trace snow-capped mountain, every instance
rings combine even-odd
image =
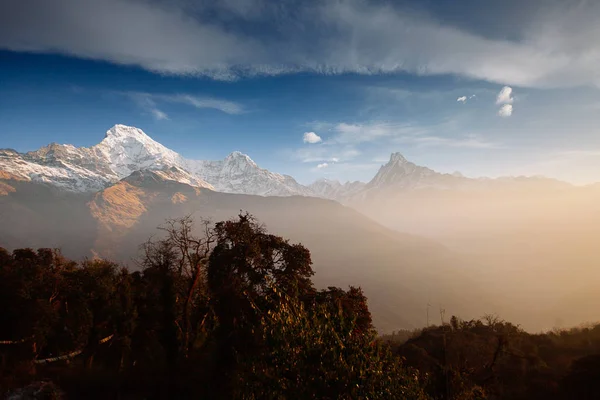
[[[190,171],[213,185],[216,191],[228,193],[256,194],[265,196],[314,195],[309,189],[295,181],[291,176],[274,173],[260,167],[248,156],[236,150],[227,156],[223,161],[185,161],[184,165]]]
[[[534,184],[545,187],[549,184],[562,185],[566,184],[552,179],[531,177],[485,178],[476,179],[464,177],[460,173],[444,174],[410,162],[399,153],[393,153],[388,163],[382,166],[370,182],[348,182],[344,184],[333,180],[321,179],[308,186],[301,185],[291,176],[274,173],[260,167],[248,156],[236,151],[219,161],[207,161],[189,160],[152,139],[138,128],[115,124],[100,143],[88,148],[53,143],[38,150],[22,154],[10,149],[0,149],[0,177],[41,182],[72,192],[97,192],[129,176],[137,171],[154,171],[151,178],[175,181],[220,192],[268,196],[291,196],[295,195],[321,197],[347,203],[376,196],[387,196],[411,190],[424,188],[443,189],[465,189],[495,187],[511,188],[517,186],[530,186]]]
[[[311,190],[297,183],[292,177],[278,174],[260,168],[248,156],[238,152],[232,152],[224,161],[202,161],[188,160],[152,139],[138,128],[115,124],[106,134],[104,139],[98,144],[89,148],[58,144],[54,143],[35,151],[22,154],[10,149],[0,151],[0,170],[20,179],[42,182],[73,192],[96,192],[140,170],[154,170],[163,178],[223,192],[260,195],[286,196],[293,195],[311,195]]]

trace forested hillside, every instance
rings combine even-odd
[[[0,389],[14,398],[98,398],[141,399],[156,398],[287,399],[597,399],[600,391],[600,326],[536,335],[527,334],[518,327],[490,315],[481,320],[463,321],[440,310],[440,325],[404,334],[376,338],[366,297],[359,287],[316,289],[312,282],[312,261],[309,249],[269,233],[251,216],[243,213],[235,219],[212,224],[184,218],[164,224],[165,237],[146,242],[141,248],[138,271],[131,272],[108,260],[97,259],[76,263],[52,249],[0,251]]]

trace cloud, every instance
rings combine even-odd
[[[420,13],[385,2],[370,2],[358,0],[273,4],[264,0],[255,0],[249,5],[237,0],[228,0],[214,5],[209,1],[159,0],[150,1],[134,0],[21,0],[0,2],[0,48],[14,51],[59,54],[134,66],[164,74],[206,76],[216,79],[231,80],[243,77],[309,72],[324,74],[358,73],[371,74],[405,72],[421,75],[451,74],[503,84],[532,87],[563,87],[600,84],[600,74],[597,69],[598,55],[600,2],[586,1],[572,8],[557,1],[543,8],[516,32],[511,31],[495,36],[443,23],[424,13]],[[519,39],[506,39],[511,33]]]
[[[338,123],[331,128],[335,135],[328,143],[355,144],[376,141],[383,138],[405,133],[414,129],[407,125],[383,122],[372,122],[370,123]]]
[[[206,97],[200,97],[184,94],[181,94],[173,96],[161,96],[161,98],[167,101],[186,103],[200,109],[205,108],[218,110],[228,114],[241,114],[245,112],[243,106],[234,102]]]
[[[467,102],[469,100],[476,98],[476,96],[474,93],[473,95],[467,96],[466,95],[458,97],[457,100],[457,102],[462,102],[463,104]]]
[[[318,169],[322,169],[327,167],[330,165],[327,163],[320,163],[322,164],[318,164],[317,167]]]
[[[167,120],[170,118],[168,118],[167,114],[160,110],[156,109],[152,109],[151,111],[154,117],[158,120]]]
[[[322,138],[315,133],[313,132],[305,132],[303,136],[303,142],[306,143],[315,144],[321,142],[322,142]]]
[[[512,93],[512,88],[508,86],[504,86],[500,91],[497,96],[496,100],[496,104],[512,104],[514,99],[511,97]]]
[[[158,120],[168,119],[168,115],[157,107],[157,102],[170,103],[180,103],[189,105],[199,109],[214,109],[229,114],[235,115],[244,113],[245,109],[241,104],[226,100],[197,96],[186,94],[178,94],[174,95],[168,94],[140,92],[131,91],[129,92],[111,92],[118,95],[122,95],[130,98],[141,108],[147,112],[151,113]]]
[[[513,106],[510,104],[505,104],[499,109],[498,114],[499,116],[504,117],[510,117],[512,114],[513,110]]]
[[[304,163],[325,162],[330,163],[338,163],[338,162],[351,160],[360,155],[360,151],[351,146],[344,146],[340,147],[336,146],[313,146],[309,147],[304,147],[294,150],[289,154],[293,159],[298,160]]]
[[[444,137],[433,135],[422,135],[424,136],[404,137],[397,138],[394,142],[400,144],[413,144],[419,147],[442,147],[461,148],[484,149],[490,149],[503,147],[501,144],[484,140],[476,135],[465,135],[458,137]]]
[[[147,113],[151,114],[156,120],[169,120],[168,115],[164,112],[157,108],[156,102],[153,100],[152,95],[147,93],[135,92],[125,92],[121,94],[123,94],[130,98],[135,104]]]

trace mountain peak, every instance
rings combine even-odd
[[[420,166],[408,161],[401,153],[396,152],[391,154],[389,162],[381,167],[373,179],[368,184],[369,188],[378,187],[389,187],[412,188],[422,186],[435,179],[439,174],[429,168]]]
[[[256,163],[247,155],[239,151],[234,151],[227,156],[225,160],[227,164],[231,163],[242,164],[246,164],[254,167],[258,167]]]
[[[391,154],[389,163],[404,163],[408,162],[406,158],[399,152],[395,152]]]
[[[134,127],[120,124],[116,124],[106,132],[105,138],[114,137],[123,138],[127,137],[142,138],[149,138],[141,129]]]

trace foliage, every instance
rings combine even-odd
[[[77,263],[67,259],[56,249],[17,249],[10,252],[0,249],[0,395],[40,382],[55,382],[54,398],[93,398],[344,399],[430,399],[461,400],[506,399],[600,399],[600,325],[533,335],[492,315],[468,322],[452,316],[450,323],[376,338],[365,294],[358,287],[316,289],[311,280],[313,273],[310,252],[305,247],[268,233],[252,216],[243,213],[235,219],[214,224],[204,220],[197,225],[188,217],[168,221],[161,228],[163,235],[142,245],[138,271],[130,271],[101,258]]]
[[[406,364],[418,369],[422,374],[429,376],[427,391],[431,396],[453,399],[467,399],[488,398],[517,400],[522,399],[555,399],[596,398],[598,371],[597,356],[600,352],[600,325],[542,334],[529,334],[518,327],[495,316],[488,315],[479,320],[464,321],[452,316],[450,324],[423,329],[419,334],[404,342],[390,343],[394,353],[405,359]],[[591,397],[585,393],[594,393]]]
[[[264,349],[253,357],[243,358],[243,366],[239,376],[238,397],[252,399],[426,399],[419,385],[417,372],[403,368],[389,351],[376,342],[374,332],[364,332],[358,329],[359,320],[356,315],[348,316],[340,305],[321,303],[313,304],[313,309],[308,309],[301,301],[275,289],[278,302],[276,308],[265,312],[255,307],[262,320],[254,332],[262,339]],[[357,291],[352,288],[349,293]]]

